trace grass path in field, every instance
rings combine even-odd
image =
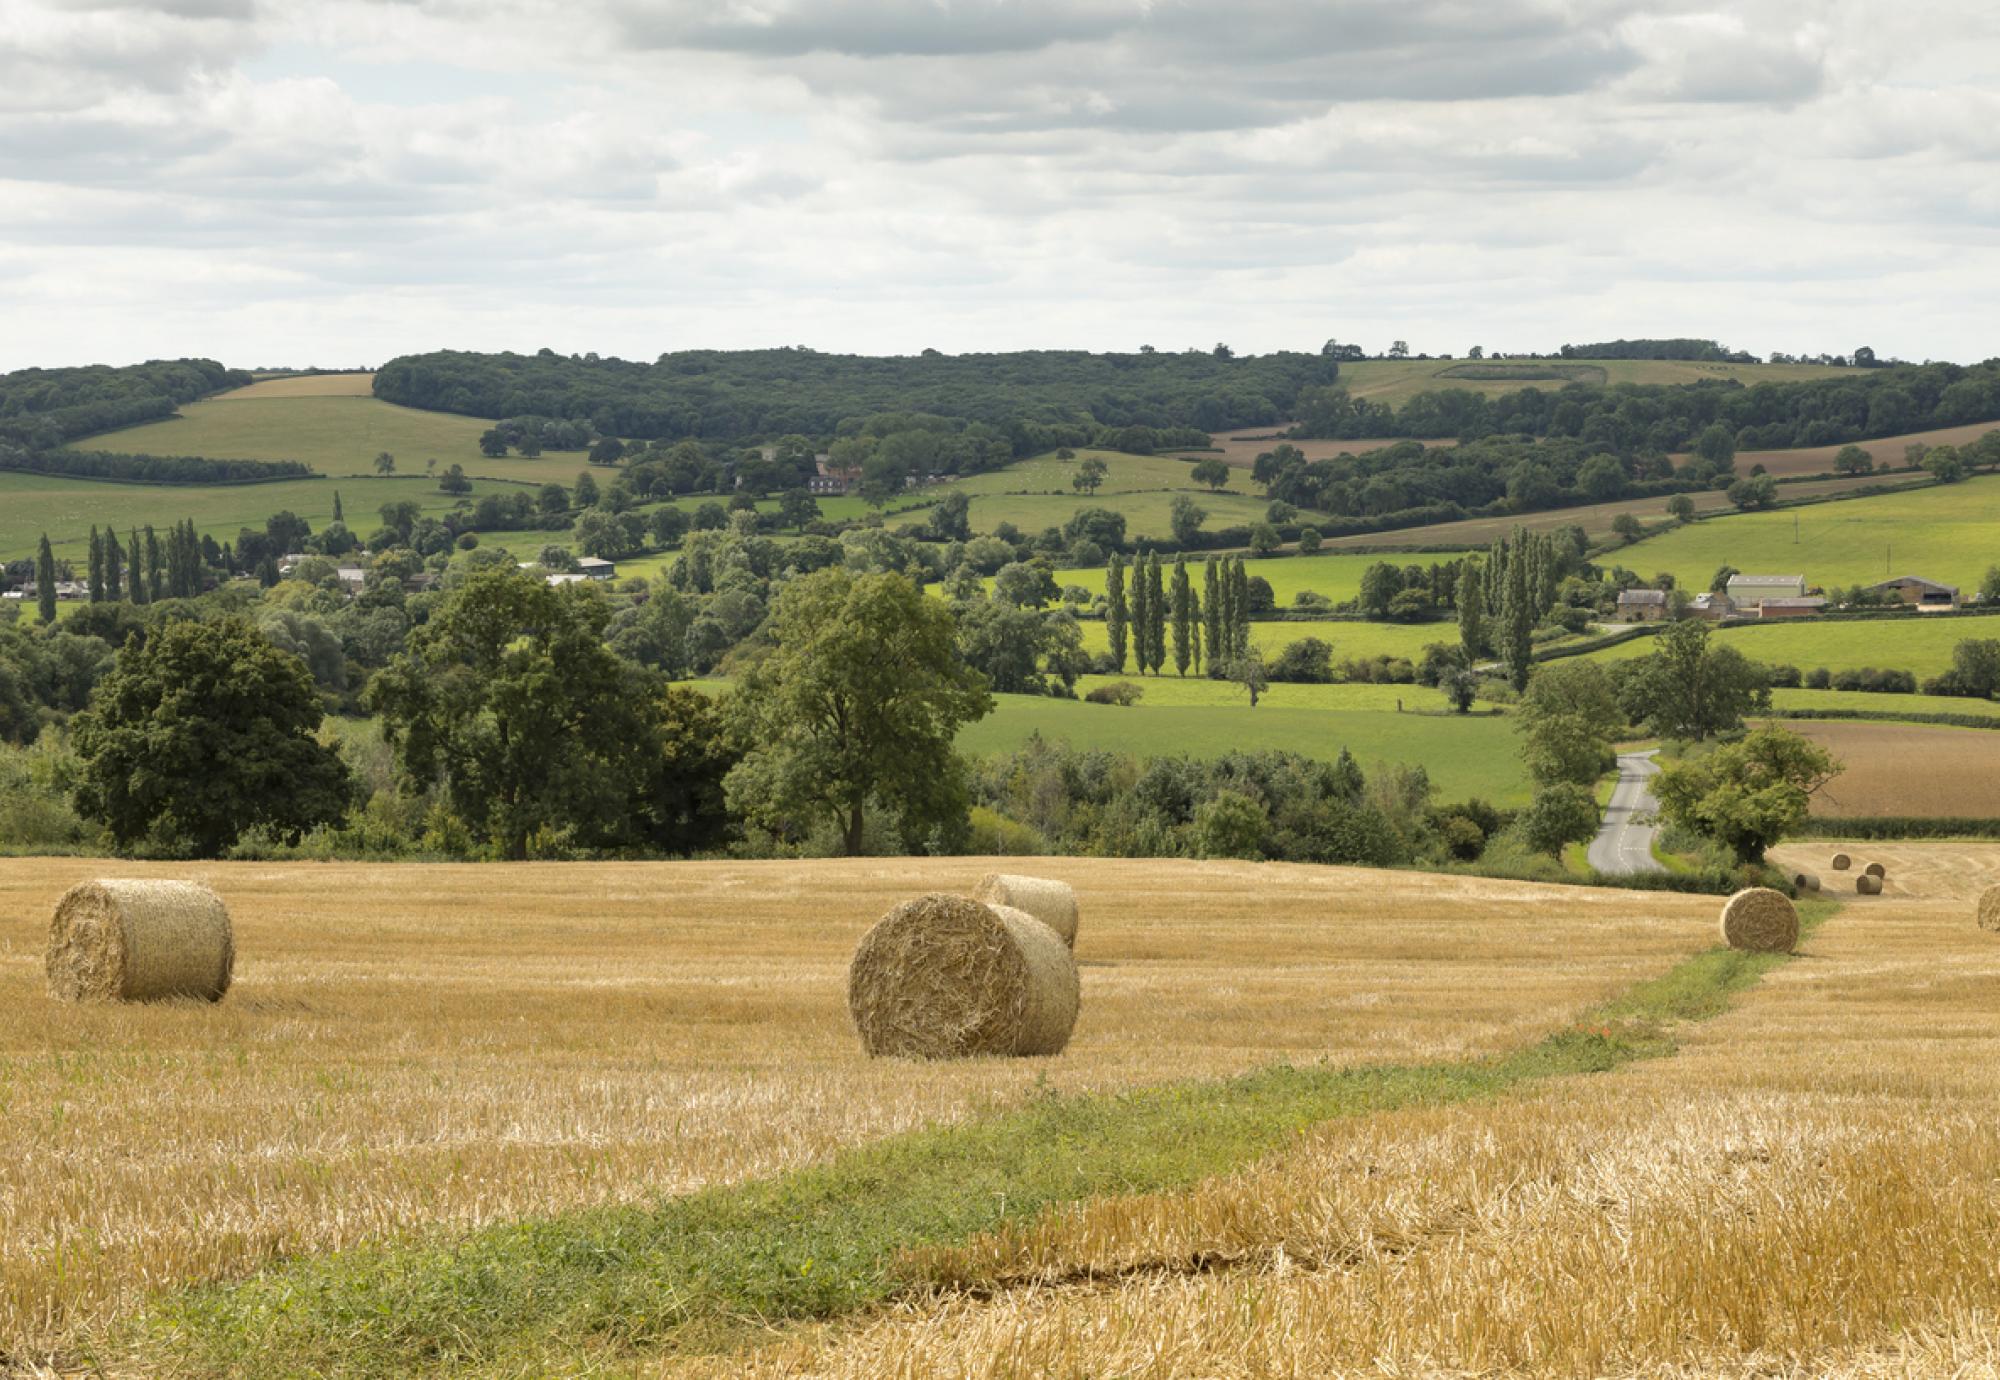
[[[1160,1086],[1117,1095],[1048,1096],[1021,1110],[892,1138],[796,1173],[671,1199],[653,1208],[612,1209],[490,1228],[452,1244],[350,1252],[302,1261],[237,1284],[170,1295],[158,1300],[133,1337],[139,1367],[218,1375],[398,1376],[419,1373],[543,1374],[581,1370],[636,1349],[722,1350],[765,1335],[773,1324],[847,1317],[928,1287],[910,1253],[957,1242],[1086,1198],[1181,1189],[1266,1156],[1304,1128],[1333,1118],[1494,1097],[1546,1079],[1601,1072],[1674,1053],[1673,1023],[1710,1019],[1785,957],[1714,949],[1690,958],[1533,1045],[1494,1060],[1358,1068],[1278,1066],[1233,1080]],[[1836,908],[1823,901],[1803,908],[1806,933]]]

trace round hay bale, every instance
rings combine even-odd
[[[1855,877],[1857,894],[1873,896],[1881,894],[1884,885],[1882,877],[1871,874],[1865,873]]]
[[[1872,862],[1864,868],[1864,874],[1879,879],[1886,878],[1886,867],[1878,862]]]
[[[1798,934],[1797,914],[1791,900],[1781,892],[1770,888],[1747,888],[1730,896],[1721,913],[1721,936],[1730,947],[1744,951],[1787,953],[1795,947]]]
[[[1803,872],[1799,872],[1792,875],[1791,880],[1796,890],[1804,892],[1818,892],[1821,888],[1820,879],[1814,874]]]
[[[1980,928],[1991,931],[2000,931],[2000,885],[1985,890],[1979,900],[1976,913],[1977,922]]]
[[[45,965],[49,994],[63,1001],[141,1001],[190,996],[218,1002],[231,986],[234,956],[233,931],[225,904],[210,888],[196,883],[146,880],[98,880],[74,886],[59,900],[53,918]]]
[[[1050,927],[1073,949],[1078,931],[1079,917],[1075,892],[1069,884],[1058,880],[1015,874],[988,873],[979,883],[973,894],[974,899],[993,905],[1010,907],[1027,913]]]
[[[1834,871],[1847,871],[1851,865],[1851,857],[1844,853],[1835,853],[1831,860],[1831,866]]]
[[[1024,912],[952,895],[929,894],[895,907],[864,936],[849,967],[849,1007],[857,1030],[869,1054],[937,1058],[983,1055],[1053,1055],[1063,1051],[1074,1027],[1081,998],[1075,959],[1054,930]]]

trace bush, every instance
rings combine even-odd
[[[1030,826],[1011,819],[987,807],[975,805],[970,812],[970,832],[965,848],[966,854],[992,856],[1032,856],[1047,853],[1046,841]]]
[[[1831,687],[1831,673],[1826,667],[1818,667],[1805,674],[1803,681],[1805,688],[1825,690]]]
[[[1768,667],[1770,685],[1775,688],[1799,688],[1803,677],[1798,667],[1777,663]]]
[[[1144,692],[1142,687],[1128,681],[1121,681],[1094,688],[1084,696],[1085,702],[1130,707],[1141,699]]]
[[[1917,693],[1918,687],[1914,674],[1908,671],[1865,667],[1845,669],[1832,675],[1831,688],[1837,691],[1872,693]]]
[[[1289,643],[1267,664],[1266,677],[1271,682],[1319,684],[1331,683],[1333,679],[1332,645],[1317,637],[1304,637]]]

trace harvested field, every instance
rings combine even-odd
[[[309,397],[372,397],[373,373],[356,373],[291,376],[262,379],[244,387],[217,394],[214,401]]]
[[[655,1375],[874,1376],[1439,1374],[1985,1376],[2000,1372],[2000,1214],[1991,1192],[2000,1172],[2000,948],[1969,919],[1980,886],[2000,872],[2000,845],[1922,844],[1883,850],[1908,895],[1851,903],[1726,1015],[1682,1030],[1676,1056],[1486,1104],[1400,1111],[1326,1124],[1256,1168],[1175,1194],[1098,1200],[920,1262],[933,1276],[971,1282],[853,1328],[782,1339],[749,1364],[683,1363]],[[1819,844],[1774,850],[1779,866],[1795,869],[1824,854]]]
[[[1869,452],[1878,470],[1907,465],[1906,450],[1910,444],[1962,446],[1978,440],[1997,426],[1989,421],[1857,442],[1862,449]],[[1834,473],[1834,457],[1844,448],[1843,444],[1792,449],[1738,452],[1735,462],[1736,472],[1748,475],[1757,464],[1776,477]],[[1687,461],[1686,453],[1673,456],[1677,465]]]
[[[1812,815],[1831,819],[1882,816],[2000,817],[2000,735],[1988,730],[1909,724],[1826,721],[1795,721],[1785,725],[1822,745],[1845,769],[1814,798]]]
[[[1594,541],[1608,540],[1617,517],[1632,513],[1648,530],[1663,531],[1676,525],[1667,510],[1668,497],[1652,497],[1500,517],[1476,518],[1393,531],[1327,539],[1322,545],[1329,550],[1373,550],[1412,547],[1481,547],[1520,528],[1539,532],[1581,525]],[[1930,483],[1929,476],[1920,473],[1805,482],[1785,485],[1778,493],[1782,502],[1838,496],[1873,486]],[[1706,490],[1688,494],[1698,514],[1727,513],[1735,511],[1724,491]],[[1652,570],[1639,559],[1646,553],[1638,552],[1631,558],[1650,574]],[[1605,559],[1620,561],[1620,553],[1614,549]]]
[[[1399,443],[1406,438],[1393,437],[1340,440],[1315,439],[1285,440],[1280,434],[1288,424],[1212,434],[1213,448],[1209,450],[1182,452],[1187,459],[1220,457],[1233,466],[1248,470],[1259,455],[1281,444],[1292,444],[1310,460],[1330,458],[1343,454],[1358,455]],[[1424,441],[1427,446],[1456,445],[1455,438]]]
[[[1713,943],[1714,898],[1606,892],[1411,874],[1250,864],[969,858],[758,864],[295,865],[119,866],[129,876],[199,877],[227,898],[236,932],[236,984],[221,1006],[61,1007],[41,995],[48,914],[65,888],[104,869],[101,859],[0,860],[0,1356],[43,1354],[129,1308],[142,1288],[239,1275],[286,1254],[668,1193],[812,1162],[839,1147],[1028,1096],[1042,1077],[1056,1089],[1102,1088],[1235,1071],[1281,1059],[1367,1063],[1497,1052],[1536,1038],[1578,1010]],[[857,939],[891,904],[926,890],[966,890],[996,867],[1071,881],[1089,918],[1077,945],[1086,1002],[1068,1053],[1059,1060],[976,1060],[937,1065],[865,1059],[847,1017],[845,969]]]

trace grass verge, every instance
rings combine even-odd
[[[244,1281],[165,1295],[109,1351],[154,1374],[363,1377],[455,1372],[549,1374],[641,1349],[718,1351],[767,1334],[771,1325],[850,1316],[922,1285],[902,1262],[915,1247],[950,1245],[1080,1199],[1183,1188],[1272,1152],[1309,1126],[1337,1117],[1490,1097],[1548,1078],[1599,1072],[1673,1052],[1672,1024],[1713,1017],[1783,957],[1720,950],[1699,954],[1534,1044],[1504,1057],[1449,1063],[1351,1068],[1278,1066],[1230,1080],[1150,1087],[1116,1095],[1045,1096],[1020,1109],[859,1147],[813,1169],[667,1200],[653,1207],[606,1209],[490,1228],[447,1243],[356,1250],[301,1260]],[[1837,907],[1820,901],[1800,908],[1807,933]]]

